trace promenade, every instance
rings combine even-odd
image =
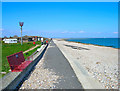
[[[77,77],[81,83],[84,89],[118,89],[118,57],[119,59],[118,53],[118,49],[113,48],[109,47],[100,46],[84,44],[80,43],[70,42],[59,39],[53,39],[54,42],[58,47],[67,59],[74,71]]]
[[[35,69],[25,82],[23,84],[20,89],[83,89],[81,84],[78,80],[75,74],[68,61],[64,56],[56,45],[52,40],[48,47],[43,57],[36,66]]]

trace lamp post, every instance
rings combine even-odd
[[[24,23],[25,22],[19,22],[20,27],[21,26],[20,30],[21,28],[21,46],[22,44],[22,27]]]

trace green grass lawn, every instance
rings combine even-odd
[[[17,52],[23,51],[24,52],[24,51],[29,49],[30,48],[36,46],[32,43],[34,42],[26,42],[28,43],[23,43],[22,47],[20,43],[14,44],[10,44],[2,43],[2,69],[0,69],[2,72],[7,72],[8,73],[10,68],[6,57]],[[25,58],[26,58],[32,54],[32,53],[36,51],[37,48],[34,49],[27,53],[30,55],[26,55],[24,54]],[[39,41],[35,43],[38,44],[40,45],[42,43]],[[40,46],[39,45],[39,47],[40,47]],[[3,74],[3,76],[4,76],[4,75]]]
[[[34,53],[37,49],[38,48],[42,47],[40,46],[42,45],[39,46],[32,50],[26,53],[24,53],[24,55],[25,59]]]

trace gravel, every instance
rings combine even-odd
[[[56,44],[57,43],[60,46],[66,51],[67,51],[69,56],[70,55],[75,59],[79,61],[77,62],[80,62],[85,70],[87,70],[88,74],[92,77],[94,78],[101,83],[102,83],[103,86],[107,89],[118,89],[118,49],[107,47],[97,46],[91,45],[87,45],[79,43],[63,41],[60,41],[54,40]],[[75,46],[80,47],[84,49],[85,48],[90,49],[88,50],[82,50],[74,49],[70,47],[68,47],[71,46]],[[66,45],[70,45],[68,46],[66,46]]]
[[[55,89],[56,88],[55,83],[59,83],[58,79],[62,78],[61,77],[57,75],[56,74],[52,69],[48,69],[44,68],[44,59],[42,58],[36,66],[35,70],[34,70],[27,80],[26,79],[20,88],[21,89]]]

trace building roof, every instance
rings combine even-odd
[[[16,39],[2,39],[5,40],[18,40]]]

